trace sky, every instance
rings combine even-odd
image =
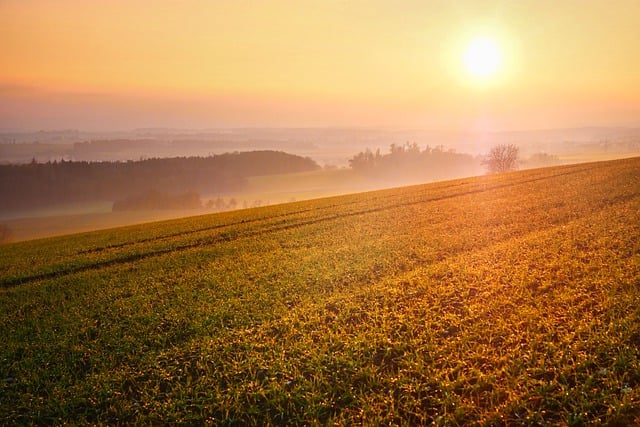
[[[121,130],[145,127],[192,128],[257,127],[381,127],[462,130],[519,130],[590,126],[640,126],[640,0],[512,0],[508,1],[402,0],[94,0],[0,0],[0,130],[66,129],[93,130]],[[467,61],[469,45],[488,39],[498,52],[497,64],[488,75],[474,74]]]

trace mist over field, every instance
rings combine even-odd
[[[4,245],[0,252],[0,380],[0,413],[7,424],[202,424],[204,419],[212,425],[559,425],[637,425],[640,421],[640,286],[640,157],[503,173],[256,208]]]
[[[238,151],[265,150],[277,150],[312,158],[322,166],[348,167],[348,160],[357,153],[366,149],[387,151],[391,144],[400,145],[408,143],[434,147],[442,145],[445,149],[473,155],[485,154],[493,144],[518,144],[523,156],[527,157],[537,153],[547,153],[567,159],[592,159],[608,156],[626,155],[640,152],[640,128],[604,127],[590,127],[521,131],[483,132],[362,127],[356,128],[328,128],[240,128],[199,130],[150,128],[127,131],[92,132],[76,130],[7,132],[0,130],[0,163],[27,163],[35,159],[39,162],[59,160],[92,161],[121,161],[160,157],[203,156]]]
[[[156,220],[265,205],[479,175],[488,172],[482,163],[491,147],[501,144],[512,144],[518,148],[518,169],[631,156],[640,153],[640,128],[589,128],[483,133],[362,128],[246,128],[213,130],[144,129],[95,133],[74,130],[0,133],[0,197],[0,220],[14,241]]]
[[[212,0],[44,1],[0,0],[0,425],[425,426],[640,426],[640,54],[640,0],[477,1]]]

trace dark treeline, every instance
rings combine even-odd
[[[71,162],[67,161],[13,165],[0,165],[0,209],[20,209],[42,207],[72,202],[99,201],[114,201],[141,194],[153,189],[172,194],[189,192],[222,193],[241,190],[246,183],[246,178],[252,176],[300,172],[318,169],[318,165],[311,159],[276,151],[253,151],[255,152],[231,153],[206,157],[173,158],[120,162]]]
[[[443,146],[437,146],[433,148],[429,146],[422,150],[416,143],[400,145],[391,144],[389,154],[381,154],[379,149],[374,153],[369,149],[354,156],[349,162],[352,169],[374,178],[413,181],[429,181],[449,179],[460,177],[482,174],[483,170],[480,158],[466,154],[458,153],[453,150],[445,150]]]

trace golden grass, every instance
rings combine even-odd
[[[6,424],[133,424],[298,425],[357,424],[434,425],[622,425],[640,422],[640,158],[527,171],[300,202],[3,246],[0,250],[0,340],[0,411]]]

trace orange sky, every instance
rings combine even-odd
[[[75,128],[83,130],[127,129],[140,127],[315,126],[389,126],[440,129],[522,129],[604,125],[640,126],[640,1],[634,0],[407,1],[385,0],[218,0],[214,1],[130,0],[1,0],[0,5],[0,129],[34,129]],[[502,61],[496,74],[481,83],[467,73],[462,62],[466,45],[477,36],[490,37],[500,46]]]

